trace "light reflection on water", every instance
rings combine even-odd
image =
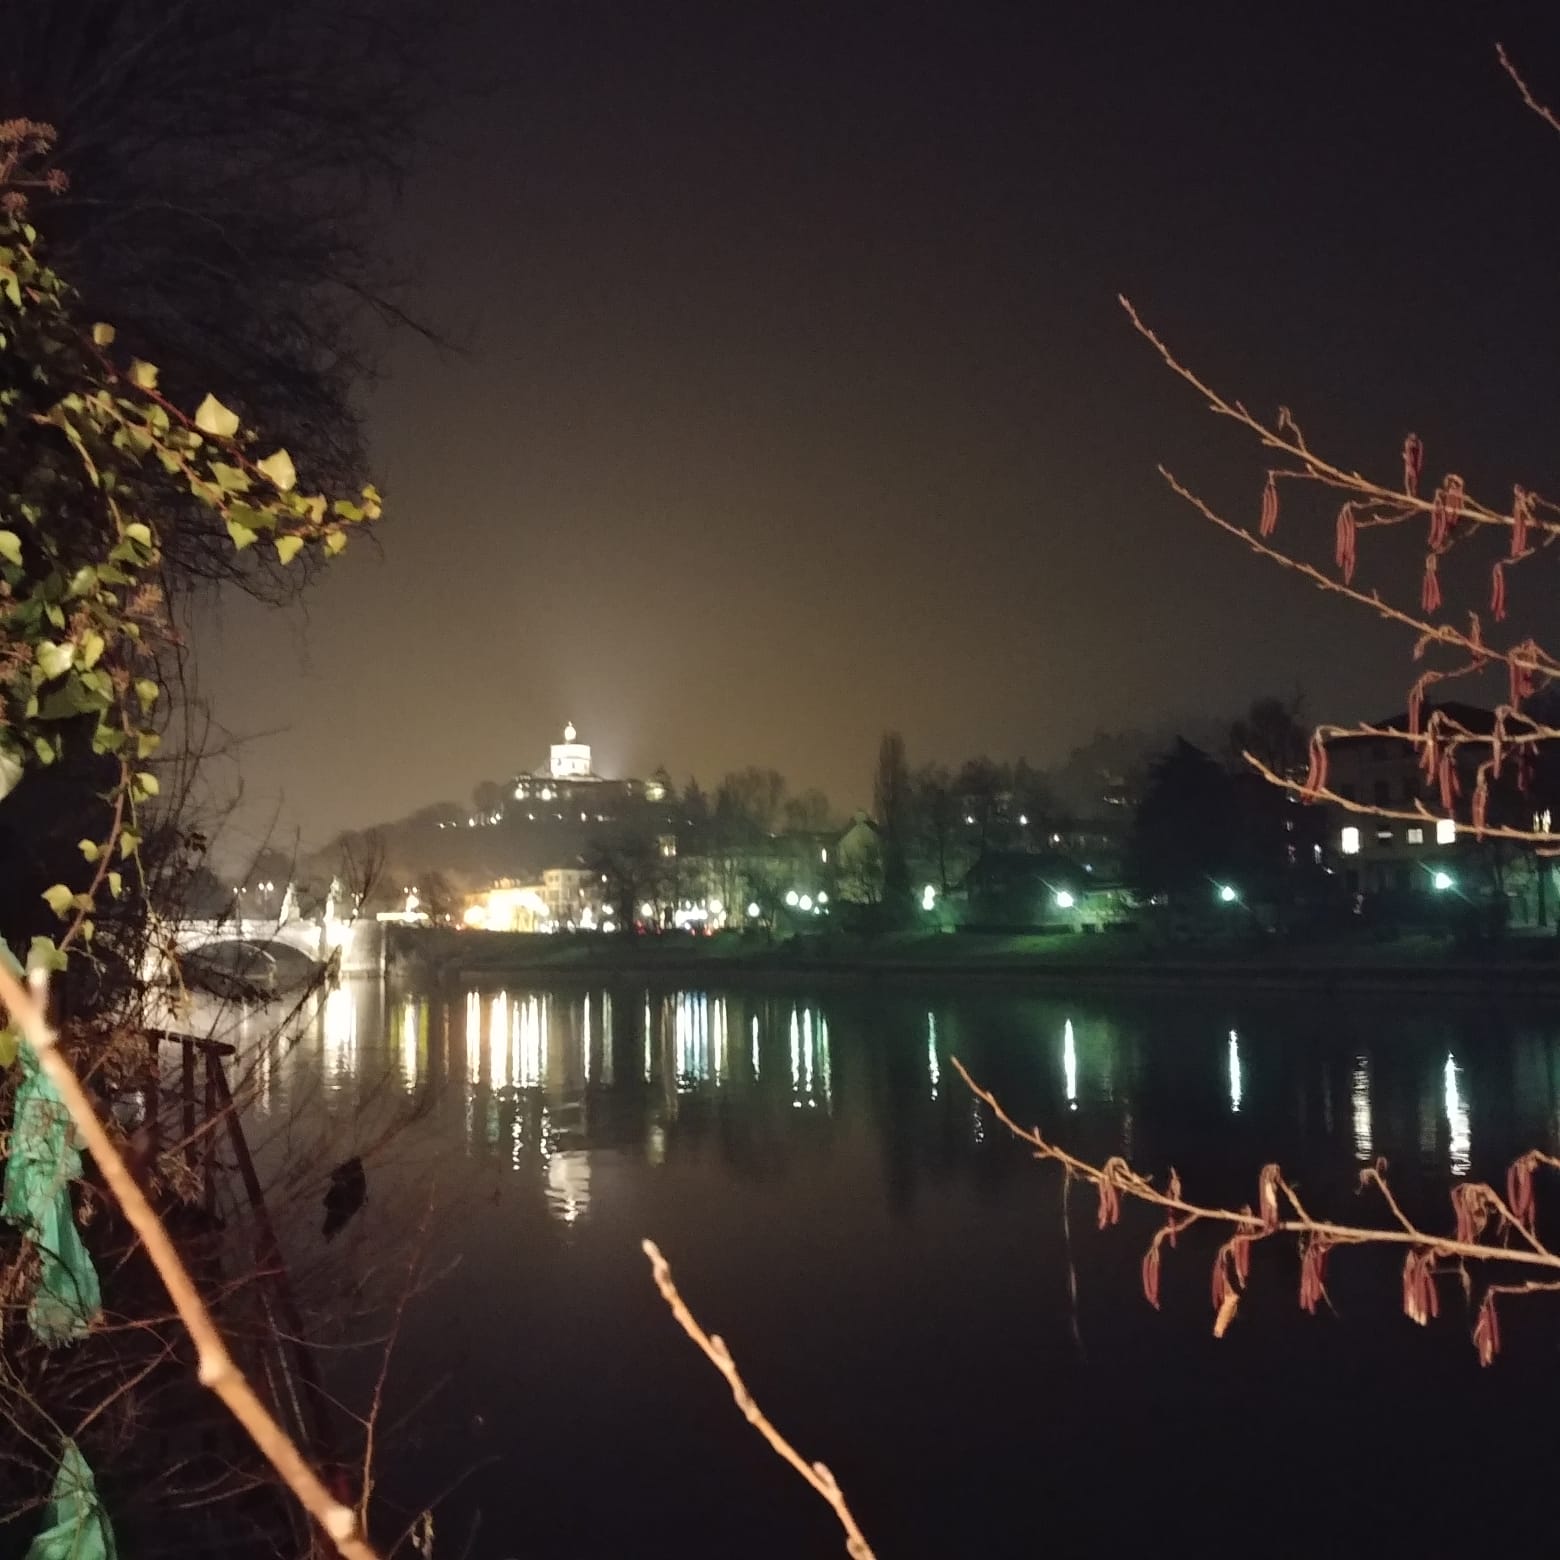
[[[1452,1176],[1460,1178],[1468,1176],[1471,1165],[1471,1131],[1468,1104],[1459,1089],[1459,1070],[1452,1055],[1448,1053],[1444,1070],[1446,1115],[1449,1132],[1449,1166]]]
[[[1215,1013],[1194,1029],[1179,1006],[1173,1032],[1150,1013],[1125,1023],[1107,1009],[1037,999],[900,1001],[891,1018],[870,1019],[848,1002],[735,992],[469,991],[454,998],[412,992],[383,1003],[377,989],[348,982],[325,995],[291,1049],[258,1048],[246,1076],[248,1107],[266,1118],[285,1118],[302,1073],[317,1066],[319,1094],[336,1111],[360,1109],[372,1083],[409,1101],[436,1102],[446,1149],[453,1112],[462,1153],[478,1160],[499,1147],[516,1171],[535,1164],[556,1217],[572,1224],[591,1208],[596,1154],[664,1158],[685,1112],[718,1106],[744,1119],[771,1101],[827,1121],[840,1110],[836,1029],[843,1014],[851,1031],[879,1030],[866,1053],[853,1044],[844,1058],[859,1079],[865,1054],[891,1069],[894,1090],[913,1072],[924,1106],[941,1110],[957,1097],[967,1142],[983,1140],[983,1120],[944,1076],[949,1055],[1016,1072],[1030,1096],[1024,1112],[1043,1122],[1047,1089],[1057,1089],[1053,1110],[1077,1115],[1104,1153],[1131,1153],[1146,1121],[1155,1150],[1217,1096],[1222,1115],[1328,1142],[1337,1134],[1336,1160],[1369,1164],[1379,1155],[1459,1180],[1475,1173],[1474,1103],[1482,1088],[1504,1084],[1489,1048],[1442,1047],[1432,1066],[1433,1031],[1388,1040],[1374,1023],[1331,1061],[1321,1040],[1284,1038],[1281,1022],[1230,1024]],[[1539,1035],[1506,1067],[1518,1103],[1539,1088],[1545,1097],[1522,1146],[1552,1147],[1560,1113],[1560,1065],[1549,1058],[1550,1038]],[[1060,1030],[1060,1073],[1029,1072]],[[236,1037],[262,1033],[263,1019],[244,1018]],[[905,1052],[906,1030],[923,1038]]]
[[[1355,1156],[1361,1163],[1370,1163],[1375,1157],[1372,1134],[1372,1113],[1370,1087],[1370,1066],[1368,1057],[1361,1055],[1355,1057],[1351,1081],[1351,1101]]]
[[[540,1153],[550,1207],[567,1223],[580,1219],[591,1204],[592,1102],[619,1094],[620,1060],[636,1056],[628,1088],[648,1086],[658,1105],[638,1139],[638,1151],[652,1158],[666,1151],[666,1130],[688,1103],[730,1097],[734,1108],[746,1109],[781,1079],[790,1109],[829,1117],[836,1110],[836,1058],[828,1002],[689,990],[652,994],[626,1003],[611,992],[471,991],[454,1000],[408,993],[381,1011],[364,986],[347,983],[325,995],[311,1024],[327,1097],[356,1095],[384,1046],[396,1089],[411,1099],[433,1090],[455,1095],[468,1155],[505,1142],[515,1169],[527,1154]],[[1108,1017],[1061,1015],[1060,1109],[1113,1125],[1112,1151],[1131,1152],[1146,1070],[1158,1069],[1153,1022],[1124,1033]],[[1428,1086],[1415,1091],[1416,1159],[1454,1178],[1467,1177],[1473,1166],[1472,1094],[1476,1084],[1448,1050],[1434,1077],[1440,1110],[1430,1110]],[[1319,1064],[1320,1128],[1330,1137],[1335,1114],[1350,1135],[1342,1149],[1362,1164],[1383,1153],[1374,1056],[1365,1048],[1344,1058],[1345,1093],[1333,1099],[1331,1067]],[[1179,1073],[1217,1054],[1218,1085],[1228,1116],[1244,1116],[1250,1105],[1251,1071],[1266,1074],[1276,1067],[1258,1030],[1242,1031],[1210,1019],[1203,1043],[1178,1033]],[[934,1107],[947,1100],[943,1067],[970,1027],[957,1002],[923,1003],[913,1021],[923,1032],[920,1093]],[[280,1068],[269,1049],[258,1052],[250,1081],[251,1108],[267,1115],[277,1110]],[[972,1142],[982,1137],[977,1115],[968,1128]],[[1560,1117],[1557,1103],[1545,1124],[1544,1137]],[[1296,1080],[1300,1098],[1312,1086]],[[943,1017],[956,1021],[945,1037]]]

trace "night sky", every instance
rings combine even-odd
[[[489,4],[449,31],[447,71],[462,93],[443,110],[385,243],[420,268],[423,305],[464,350],[395,341],[369,411],[375,462],[389,501],[381,558],[362,548],[294,614],[228,600],[200,631],[204,688],[244,747],[245,830],[300,828],[308,845],[538,764],[566,716],[595,744],[603,772],[642,774],[658,763],[708,784],[746,762],[771,765],[847,807],[867,801],[878,733],[898,726],[915,761],[978,754],[1056,762],[1094,731],[1239,710],[1254,694],[1303,687],[1318,718],[1400,708],[1409,648],[1398,635],[1284,577],[1181,507],[1154,470],[1162,459],[1254,524],[1262,463],[1161,367],[1115,303],[1124,291],[1190,363],[1264,414],[1289,403],[1313,442],[1392,474],[1407,430],[1425,437],[1429,466],[1504,493],[1515,476],[1553,492],[1560,139],[1523,108],[1493,57],[1503,39],[1540,93],[1560,102],[1560,28],[1538,7],[645,4]]]

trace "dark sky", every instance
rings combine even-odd
[[[1430,466],[1503,491],[1515,475],[1544,487],[1553,468],[1560,139],[1523,109],[1493,58],[1502,38],[1541,91],[1560,101],[1560,30],[1541,7],[1082,5],[606,4],[495,3],[448,35],[450,77],[477,90],[447,106],[386,242],[421,266],[426,306],[468,348],[449,355],[403,340],[370,407],[375,456],[389,500],[381,557],[351,553],[303,617],[227,603],[202,632],[206,684],[227,727],[254,736],[242,760],[249,819],[301,826],[308,844],[537,764],[565,716],[577,722],[607,773],[643,773],[658,762],[708,783],[742,763],[768,764],[848,805],[866,800],[878,733],[897,725],[915,761],[988,753],[1051,763],[1094,731],[1239,708],[1256,693],[1304,686],[1319,717],[1400,707],[1408,646],[1382,628],[1290,581],[1180,507],[1155,474],[1161,458],[1254,520],[1262,465],[1135,338],[1114,300],[1124,290],[1191,363],[1263,412],[1291,404],[1313,440],[1391,474],[1409,428],[1426,438]]]

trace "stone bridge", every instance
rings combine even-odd
[[[240,940],[262,944],[281,943],[324,963],[339,949],[342,974],[353,975],[377,975],[382,973],[384,952],[383,926],[372,920],[313,919],[293,917],[279,924],[276,920],[235,918],[184,921],[171,928],[171,941],[183,952]]]

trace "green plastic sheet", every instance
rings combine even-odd
[[[26,1552],[25,1560],[118,1560],[111,1523],[98,1500],[93,1473],[75,1443],[67,1438],[44,1518],[45,1525]]]
[[[33,1242],[41,1258],[41,1274],[29,1307],[29,1322],[38,1338],[53,1346],[82,1337],[102,1307],[98,1275],[77,1229],[69,1187],[81,1172],[81,1158],[65,1105],[40,1066],[30,1046],[22,1045],[19,1058],[23,1076],[16,1097],[0,1212]],[[15,967],[15,957],[0,943],[6,962]]]

